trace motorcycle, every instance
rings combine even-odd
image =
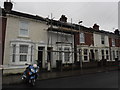
[[[28,83],[33,86],[35,86],[35,83],[38,76],[38,71],[39,67],[35,64],[31,65],[29,65],[25,70],[22,76],[22,80],[26,81]]]

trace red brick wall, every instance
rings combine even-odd
[[[2,55],[2,60],[0,61],[0,64],[3,64],[3,56],[4,56],[4,43],[5,43],[5,33],[6,33],[6,21],[7,21],[7,18],[0,17],[0,24],[1,26],[0,27],[2,27],[2,28],[0,28],[0,33],[2,34],[0,35],[0,41],[2,42],[2,45],[1,46],[2,46],[2,50],[1,50],[2,51],[2,54],[1,54]],[[1,48],[0,49],[1,49]]]
[[[75,33],[75,35],[74,39],[75,45],[79,45],[79,33]]]
[[[89,45],[90,47],[91,44],[94,45],[93,34],[94,33],[86,32],[84,33],[85,39],[85,43],[80,43],[80,38],[79,33],[75,34],[75,44],[78,45]]]
[[[120,47],[120,39],[118,40],[119,44],[118,46]]]
[[[109,38],[109,46],[112,47],[112,38]]]
[[[93,33],[85,33],[85,45],[89,45],[90,47],[91,44],[94,45]]]
[[[115,41],[115,47],[120,47],[120,39],[118,38],[116,38]],[[109,46],[112,47],[112,38],[109,38]]]
[[[116,47],[120,47],[120,39],[115,39],[115,45]]]

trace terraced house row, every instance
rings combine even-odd
[[[41,69],[45,69],[49,70],[60,67],[61,64],[62,68],[63,70],[67,67],[79,67],[83,68],[98,67],[102,65],[112,65],[118,60],[120,60],[120,33],[118,29],[116,29],[114,33],[105,31],[106,30],[99,30],[99,25],[95,24],[90,28],[77,24],[67,22],[67,17],[64,15],[61,16],[59,20],[55,20],[47,18],[43,18],[43,17],[37,15],[33,15],[17,11],[11,10],[12,8],[12,3],[10,2],[6,2],[4,3],[4,7],[5,8],[1,9],[2,14],[0,18],[2,22],[1,23],[2,27],[1,29],[2,33],[2,37],[0,37],[1,44],[2,48],[0,48],[2,52],[2,59],[0,64],[3,65],[3,74],[14,73],[18,73],[22,72],[26,68],[25,63],[37,63],[39,64]]]

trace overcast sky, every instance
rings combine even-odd
[[[51,13],[52,13],[55,20],[58,20],[62,14],[66,15],[68,19],[68,22],[71,22],[71,17],[73,23],[78,23],[79,20],[81,20],[83,21],[82,25],[88,27],[92,27],[94,23],[97,23],[100,27],[100,29],[112,32],[114,31],[114,28],[118,28],[118,0],[103,0],[105,1],[95,0],[92,1],[88,0],[79,0],[79,3],[78,0],[70,0],[68,3],[68,0],[61,1],[59,0],[53,1],[55,0],[51,0],[48,2],[44,0],[44,2],[39,0],[24,0],[24,2],[20,2],[20,0],[12,0],[14,5],[13,11],[14,10],[15,10],[31,14],[36,15],[38,15],[44,17],[50,17]],[[5,1],[6,0],[1,0],[0,2],[0,6],[3,7],[3,1]],[[64,2],[65,1],[67,2]]]

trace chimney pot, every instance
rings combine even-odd
[[[113,32],[117,35],[119,35],[120,33],[120,31],[117,29]]]
[[[60,21],[65,22],[67,22],[67,17],[64,15],[62,15],[60,19]]]
[[[99,25],[98,25],[95,23],[93,27],[93,29],[98,30],[99,30]]]

